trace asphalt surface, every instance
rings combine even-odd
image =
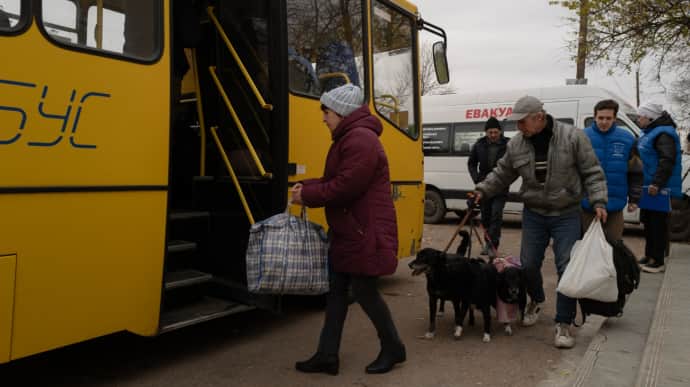
[[[315,349],[323,318],[323,310],[316,299],[292,298],[286,300],[284,314],[278,315],[255,311],[233,316],[152,338],[146,338],[122,333],[63,348],[0,366],[0,386],[119,386],[125,387],[144,386],[188,387],[197,386],[500,386],[545,386],[574,372],[599,326],[587,325],[577,333],[577,346],[571,350],[557,350],[552,344],[556,276],[552,253],[549,248],[543,271],[547,299],[539,322],[533,327],[513,326],[514,336],[505,336],[500,324],[494,321],[492,342],[482,343],[482,319],[480,313],[476,314],[477,325],[466,328],[461,340],[453,340],[453,313],[450,304],[438,322],[436,339],[422,340],[428,321],[427,300],[424,276],[412,277],[407,266],[409,258],[401,260],[397,273],[380,281],[380,286],[407,348],[408,360],[386,375],[366,375],[363,368],[376,357],[379,347],[375,331],[358,304],[351,305],[345,326],[340,356],[340,374],[336,376],[302,374],[294,370],[294,362],[308,358]],[[444,248],[459,218],[450,214],[442,225],[425,225],[423,247]],[[507,217],[502,240],[502,253],[518,254],[521,232],[519,218]],[[643,239],[638,227],[626,230],[625,240],[638,255],[643,251]],[[474,253],[479,252],[475,241]]]

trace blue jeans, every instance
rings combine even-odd
[[[527,291],[533,302],[544,302],[545,298],[541,268],[550,239],[553,239],[553,250],[555,258],[555,262],[559,280],[568,265],[573,244],[581,237],[581,216],[579,211],[556,216],[544,216],[525,208],[522,215],[522,236],[520,258],[527,280]],[[560,323],[571,323],[575,320],[577,300],[557,293],[555,322]]]

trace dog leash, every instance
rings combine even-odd
[[[477,223],[479,228],[481,228],[484,237],[483,240],[474,222],[470,222],[470,233],[475,235],[480,246],[482,246],[486,241],[489,245],[493,253],[494,258],[498,256],[498,251],[491,240],[487,230],[483,226],[479,220]],[[469,251],[471,254],[471,243],[470,245]]]
[[[471,218],[473,210],[476,205],[474,200],[475,199],[471,198],[467,200],[467,210],[464,216],[453,233],[451,238],[444,249],[442,253],[447,253],[447,252],[457,236],[460,230],[466,225],[467,221]],[[471,242],[470,245],[471,247]]]

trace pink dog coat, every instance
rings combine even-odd
[[[502,301],[497,294],[496,306],[497,316],[497,320],[502,323],[511,323],[516,321],[518,313],[518,304],[508,304]],[[521,262],[519,257],[508,256],[501,258],[494,258],[493,263],[499,273],[503,271],[507,267],[514,267],[521,268]]]

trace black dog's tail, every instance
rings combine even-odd
[[[456,250],[456,254],[457,254],[464,257],[466,254],[469,246],[470,240],[470,235],[468,231],[464,230],[459,230],[458,235],[462,238],[460,244]]]

